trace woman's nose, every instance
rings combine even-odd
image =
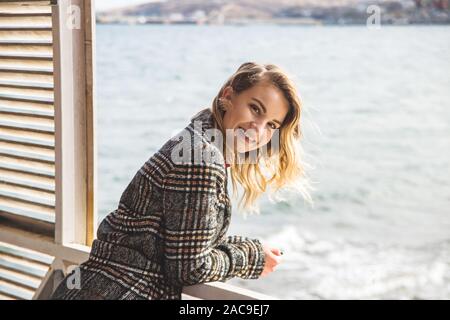
[[[250,128],[255,131],[252,134],[256,135],[253,137],[259,141],[263,137],[264,131],[264,124],[261,120],[260,122],[252,122]]]

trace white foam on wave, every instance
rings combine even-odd
[[[322,240],[309,231],[299,230],[293,226],[287,226],[278,233],[264,240],[268,244],[281,246],[284,251],[283,262],[274,273],[258,282],[238,281],[240,285],[270,294],[277,292],[277,297],[291,299],[450,299],[450,240],[418,247],[408,247],[385,244],[361,243],[341,239],[336,241]],[[281,292],[275,288],[283,288]]]

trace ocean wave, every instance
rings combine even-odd
[[[295,226],[287,226],[280,232],[263,240],[270,244],[276,244],[284,250],[283,262],[274,273],[256,282],[233,280],[242,286],[269,294],[278,293],[278,298],[293,299],[450,299],[450,239],[421,246],[404,246],[350,241],[341,239],[335,241],[323,240],[309,231],[298,230]]]

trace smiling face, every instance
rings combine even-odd
[[[223,126],[226,131],[232,130],[235,141],[235,151],[242,153],[257,149],[270,141],[275,131],[280,128],[289,110],[289,105],[281,90],[269,83],[265,82],[260,82],[249,89],[236,94],[230,86],[224,89],[222,97],[228,101],[225,105],[226,109],[223,120]]]

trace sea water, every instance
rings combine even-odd
[[[314,188],[313,207],[294,194],[284,202],[272,203],[266,196],[261,199],[261,214],[245,218],[235,205],[229,233],[254,237],[284,250],[283,262],[273,274],[259,280],[232,279],[230,283],[281,298],[292,299],[450,299],[450,26],[383,26],[378,31],[361,26],[323,27],[263,25],[231,26],[97,25],[97,88],[99,200],[100,219],[116,208],[122,192],[141,165],[199,110],[209,106],[222,85],[241,63],[248,61],[277,64],[288,72],[297,85],[304,107],[302,118],[303,145],[310,180]]]

